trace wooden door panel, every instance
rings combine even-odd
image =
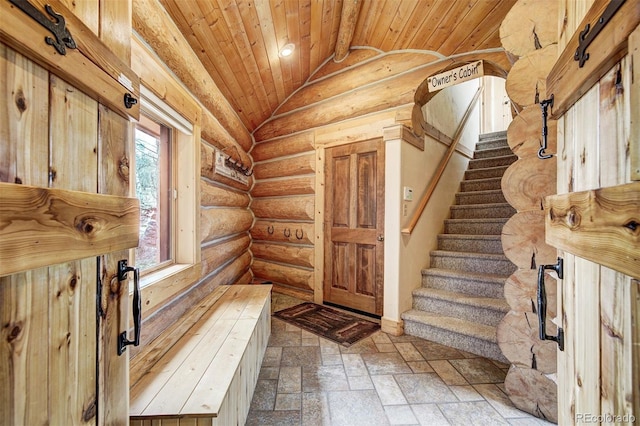
[[[331,282],[332,288],[337,289],[348,290],[349,282],[349,265],[350,261],[349,248],[349,243],[334,243],[332,252],[333,256],[332,263],[333,274]]]
[[[332,192],[333,196],[332,211],[333,218],[332,223],[332,227],[343,227],[348,228],[350,225],[350,205],[351,205],[348,185],[350,181],[350,156],[344,156],[342,157],[334,158],[332,167],[335,176],[344,176],[346,180],[338,179],[334,179],[335,187]]]
[[[381,140],[372,140],[328,149],[325,180],[326,188],[325,211],[325,255],[324,300],[329,302],[378,315],[382,315],[383,267],[383,243],[379,237],[383,232],[384,156],[383,144]]]
[[[375,297],[375,283],[377,278],[376,273],[376,246],[367,244],[356,244],[356,293],[360,295],[370,296]]]
[[[373,229],[377,228],[377,170],[377,152],[371,152],[357,155],[357,196],[357,228]]]

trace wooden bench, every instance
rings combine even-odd
[[[242,425],[246,420],[271,328],[270,301],[271,285],[232,285],[219,287],[188,312],[177,322],[144,348],[131,361],[130,421],[132,425],[170,424],[175,425]]]

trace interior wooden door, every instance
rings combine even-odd
[[[372,314],[382,315],[383,286],[384,232],[384,145],[382,139],[376,139],[326,149],[325,185],[325,210],[324,301]]]

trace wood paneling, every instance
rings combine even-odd
[[[456,2],[452,3],[429,0],[425,3],[399,0],[361,1],[355,3],[359,13],[341,17],[344,2],[303,0],[299,2],[249,2],[242,0],[226,1],[196,1],[186,4],[178,0],[160,0],[184,38],[184,45],[188,44],[247,129],[253,131],[272,115],[293,93],[313,79],[313,73],[331,58],[337,46],[341,57],[344,51],[347,55],[339,65],[329,67],[328,71],[345,68],[358,61],[366,60],[373,49],[385,52],[407,49],[424,51],[421,56],[431,61],[456,54],[500,47],[499,25],[516,0]],[[355,28],[350,46],[364,46],[372,50],[366,51],[350,49],[339,41],[338,33],[341,25],[344,29],[352,21]],[[278,50],[288,42],[294,43],[296,48],[292,56],[283,59],[278,56]],[[387,73],[387,67],[379,67],[372,73],[360,73],[358,78],[376,79],[379,73]],[[151,6],[134,0],[134,23],[137,9]],[[396,60],[392,67],[405,66],[403,60]],[[332,89],[329,85],[325,96],[331,96]],[[151,42],[157,51],[165,50]],[[319,71],[319,77],[328,75]],[[183,55],[173,55],[182,59]]]
[[[306,176],[304,177],[294,177],[286,179],[278,179],[257,181],[252,189],[251,193],[253,197],[262,197],[277,196],[296,195],[313,194],[315,189],[315,176]]]
[[[258,258],[259,258],[271,261],[312,268],[314,267],[314,255],[313,248],[296,245],[274,244],[259,242],[254,242],[251,247],[252,253]]]
[[[256,179],[265,179],[277,177],[293,176],[313,173],[315,169],[315,158],[313,154],[304,154],[262,163],[257,163],[254,167],[254,174]]]
[[[545,242],[545,216],[542,210],[534,209],[524,211],[520,211],[513,215],[504,225],[501,234],[501,240],[505,256],[521,270],[534,269],[543,264],[554,264],[557,259],[557,250]]]
[[[508,167],[502,178],[501,185],[503,193],[507,202],[519,211],[538,210],[543,210],[544,197],[555,193],[556,182],[555,157],[542,162],[536,155],[535,157],[519,159]]]

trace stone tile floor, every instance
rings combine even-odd
[[[317,336],[272,317],[272,334],[264,357],[246,425],[332,425],[336,426],[417,425],[536,425],[551,424],[515,408],[504,392],[503,382],[508,369],[507,365],[412,336],[392,336],[380,331],[348,348]],[[302,302],[297,299],[274,293],[272,299],[272,311],[277,311]]]

